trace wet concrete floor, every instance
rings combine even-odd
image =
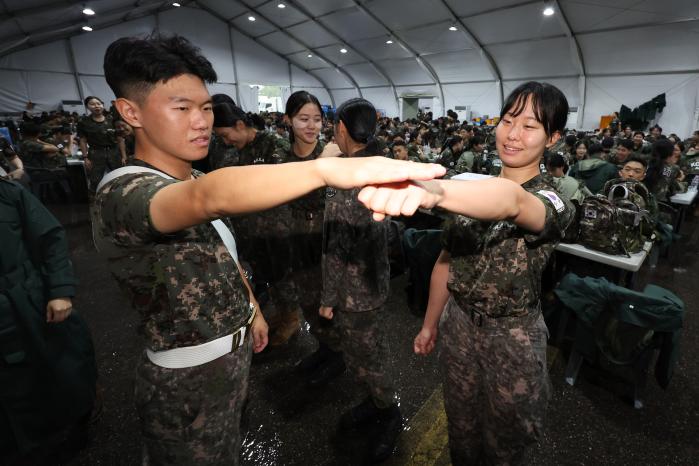
[[[672,261],[663,258],[653,270],[646,263],[638,275],[638,284],[654,283],[672,290],[687,303],[680,357],[669,389],[661,390],[653,379],[649,379],[644,408],[636,411],[626,398],[628,387],[585,365],[575,387],[564,383],[565,353],[550,350],[550,372],[554,390],[543,440],[528,452],[527,465],[699,465],[699,358],[699,319],[696,314],[699,237],[699,221],[688,218]],[[341,413],[362,399],[364,393],[347,373],[323,388],[311,390],[292,369],[293,363],[316,348],[314,340],[304,328],[288,345],[260,353],[253,359],[248,410],[244,424],[243,465],[360,465],[367,437],[364,433],[339,434],[335,426]],[[138,317],[122,297],[104,262],[92,245],[86,205],[50,206],[66,228],[80,285],[74,307],[83,314],[92,330],[103,393],[103,413],[92,429],[93,441],[69,465],[139,465],[141,448],[138,423],[132,401],[133,367],[142,347],[136,329]],[[386,322],[392,355],[389,367],[397,388],[406,427],[390,465],[449,465],[446,430],[436,355],[424,358],[412,354],[412,340],[422,321],[408,311],[403,291],[405,276],[394,279]]]

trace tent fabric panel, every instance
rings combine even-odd
[[[377,88],[363,89],[362,91],[365,99],[371,102],[377,110],[381,111],[384,114],[389,117],[393,117],[398,116],[398,112],[397,103],[394,97],[394,95],[390,87],[383,87],[381,88]]]
[[[661,26],[579,35],[578,40],[585,57],[588,74],[622,72],[627,74],[642,73],[650,71],[679,71],[699,68],[699,53],[697,53],[697,41],[691,39],[697,35],[697,23],[681,23]]]
[[[276,31],[277,27],[250,11],[250,14],[244,14],[235,18],[231,23],[237,28],[244,32],[252,37],[258,36]],[[251,21],[247,18],[250,16],[255,17],[255,21]]]
[[[450,20],[445,22],[422,27],[413,28],[409,30],[401,31],[399,35],[406,43],[420,54],[431,53],[442,53],[452,51],[459,51],[465,49],[476,48],[475,44],[466,37],[462,31],[450,31],[449,29],[453,24]]]
[[[286,27],[308,19],[302,12],[295,8],[294,4],[285,3],[285,8],[281,9],[277,6],[280,2],[266,2],[261,5],[257,10],[266,17],[270,19],[274,23],[282,27]]]
[[[350,65],[343,68],[346,72],[350,74],[360,87],[365,86],[372,86],[388,84],[387,80],[381,75],[369,64],[357,64],[353,65]]]
[[[352,98],[360,97],[359,96],[355,89],[331,89],[335,102],[336,106],[338,107],[344,102]]]
[[[54,109],[58,108],[62,100],[80,100],[74,75],[62,73],[38,72],[27,72],[27,79],[28,97],[35,103],[37,108],[48,109]]]
[[[68,58],[65,41],[58,41],[23,50],[1,57],[0,58],[0,68],[6,68],[22,70],[35,70],[65,72],[72,73]]]
[[[604,29],[678,20],[699,16],[699,3],[694,0],[667,0],[660,2],[656,0],[634,1],[618,1],[610,2],[602,0],[581,2],[574,0],[562,0],[561,5],[574,31],[589,31],[597,29]]]
[[[300,51],[305,51],[305,47],[297,41],[291,38],[283,32],[279,31],[266,35],[259,38],[258,40],[272,49],[280,53],[285,55],[299,52]]]
[[[0,41],[4,38],[17,36],[22,34],[24,32],[20,28],[16,22],[7,19],[0,22],[1,27],[0,28]]]
[[[344,46],[348,53],[341,53],[340,50],[344,45],[338,44],[329,46],[315,49],[312,53],[315,52],[321,55],[334,64],[340,66],[348,65],[367,61],[349,46],[345,45]]]
[[[371,17],[359,9],[355,9],[348,11],[343,11],[328,15],[322,18],[322,23],[331,29],[339,36],[346,41],[352,41],[384,35],[386,31],[383,26],[376,21]]]
[[[113,26],[108,28],[96,30],[89,34],[83,34],[70,38],[75,57],[77,71],[80,73],[102,75],[104,71],[103,67],[104,55],[108,45],[118,38],[126,36],[143,35],[151,33],[156,27],[155,16],[149,16]]]
[[[481,56],[480,52],[473,50],[466,50],[464,51],[430,55],[423,57],[434,69],[441,82],[445,83],[457,81],[466,81],[489,80],[493,79],[493,75],[484,59]]]
[[[326,46],[331,44],[335,44],[338,42],[336,38],[322,28],[322,26],[312,22],[307,22],[286,29],[290,34],[302,42],[313,48]]]
[[[236,101],[236,88],[235,84],[225,83],[214,83],[209,85],[208,83],[207,88],[210,95],[219,94],[223,94],[227,95]]]
[[[443,85],[446,108],[453,109],[457,106],[462,106],[471,107],[472,117],[482,117],[486,115],[492,117],[499,114],[500,110],[498,103],[499,97],[499,88],[496,82],[489,83],[448,84]]]
[[[486,47],[499,67],[503,79],[512,78],[550,77],[578,75],[578,69],[574,61],[574,55],[571,50],[571,44],[568,38],[558,38],[532,42],[528,42],[493,45]]]
[[[315,16],[319,16],[331,13],[338,10],[350,7],[355,6],[355,2],[352,0],[295,0],[301,5]]]
[[[587,79],[587,93],[585,113],[583,128],[598,128],[601,116],[610,114],[619,109],[622,104],[634,108],[662,93],[666,94],[667,105],[656,121],[663,129],[664,134],[677,133],[682,138],[690,136],[693,129],[694,114],[699,105],[699,74],[673,74],[671,75],[655,75],[612,77],[592,77]]]
[[[184,36],[201,49],[209,61],[213,64],[218,76],[218,80],[222,82],[235,82],[235,74],[233,68],[230,43],[227,25],[210,14],[202,10],[187,8],[182,7],[168,10],[159,14],[159,28],[162,33],[176,33]]]
[[[302,89],[306,87],[323,87],[323,84],[316,78],[296,66],[292,65],[291,67],[292,75],[292,83],[296,90]]]
[[[484,2],[475,1],[451,0],[446,0],[446,1],[456,14],[460,17],[465,17],[478,14],[486,8],[491,9],[502,8],[522,3],[522,0],[487,0],[487,6],[484,6]]]
[[[393,82],[397,85],[401,85],[420,84],[433,82],[433,81],[429,74],[418,64],[416,60],[410,59],[404,59],[400,60],[392,60],[383,62],[382,65]]]
[[[320,59],[317,55],[312,52],[306,51],[301,52],[289,55],[286,58],[294,64],[300,68],[307,69],[330,68],[330,65],[326,62]],[[313,56],[308,57],[309,52]]]
[[[479,39],[482,44],[489,44],[507,41],[522,40],[564,34],[561,23],[555,15],[545,17],[542,13],[543,6],[539,3],[530,3],[513,8],[492,12],[465,19],[464,22],[471,32]]]
[[[377,0],[366,3],[366,7],[383,21],[391,30],[405,30],[414,28],[426,23],[432,23],[443,20],[450,20],[450,15],[448,11],[444,6],[441,0],[403,0],[398,4],[392,0]]]
[[[27,72],[0,69],[0,96],[0,110],[10,112],[20,112],[26,110],[26,105],[29,99]]]
[[[399,45],[395,39],[388,35],[383,35],[385,36],[366,39],[352,42],[352,46],[374,61],[405,58],[409,58],[413,56],[410,52]],[[392,44],[385,44],[390,39],[394,40]]]
[[[80,76],[80,82],[85,96],[96,96],[102,100],[108,109],[110,105],[110,101],[115,100],[114,94],[102,76]]]
[[[282,59],[268,50],[233,29],[232,33],[236,66],[239,82],[244,83],[274,85],[289,85],[289,79],[288,62]]]
[[[346,77],[337,70],[332,68],[325,68],[327,69],[314,70],[313,73],[318,76],[332,89],[337,88],[353,88],[354,86]]]
[[[232,2],[229,0],[198,0],[200,3],[218,13],[225,19],[230,19],[243,13],[249,9],[237,2]]]

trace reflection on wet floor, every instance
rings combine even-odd
[[[526,463],[547,466],[566,464],[659,464],[696,465],[698,457],[699,395],[695,384],[699,377],[699,337],[699,320],[696,315],[699,236],[699,222],[690,218],[684,226],[683,237],[674,249],[672,261],[662,257],[654,269],[644,266],[638,278],[641,285],[651,282],[670,289],[681,297],[687,305],[680,355],[673,380],[667,390],[662,390],[650,379],[644,409],[635,411],[625,398],[627,388],[605,374],[584,365],[576,385],[571,387],[564,383],[565,352],[549,357],[551,378],[554,390],[544,437],[529,453]],[[361,401],[364,394],[347,372],[323,388],[309,389],[303,377],[294,372],[293,363],[315,350],[315,343],[306,326],[289,344],[255,356],[251,370],[249,403],[244,416],[242,465],[361,465],[367,432],[338,433],[336,425],[342,412]],[[93,333],[100,372],[100,383],[104,390],[104,415],[94,427],[92,444],[76,458],[71,465],[137,465],[140,461],[139,430],[132,399],[132,371],[141,344],[136,333],[139,317],[128,306],[108,272],[106,264],[92,246],[86,206],[51,206],[66,227],[80,286],[74,307],[85,316]],[[392,281],[392,295],[387,306],[391,374],[398,390],[405,426],[394,457],[386,465],[449,465],[446,430],[436,356],[418,357],[412,353],[412,340],[422,321],[408,311],[404,294],[405,276]]]

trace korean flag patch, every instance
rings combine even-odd
[[[551,191],[545,190],[541,190],[537,193],[547,198],[553,205],[557,212],[563,212],[565,209],[565,205],[564,203],[557,194]]]

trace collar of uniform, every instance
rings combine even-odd
[[[130,165],[139,166],[148,168],[159,171],[169,176],[174,179],[179,181],[183,181],[167,172],[144,161],[140,159],[134,159]],[[192,169],[191,172],[192,176],[196,178],[203,174],[197,170]]]

